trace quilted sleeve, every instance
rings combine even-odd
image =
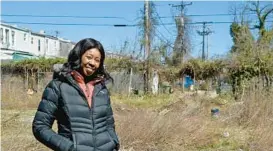
[[[52,80],[47,86],[44,91],[42,97],[41,101],[39,105],[32,124],[32,130],[34,135],[36,139],[48,147],[53,150],[64,151],[68,151],[73,150],[73,142],[70,140],[62,136],[57,134],[56,132],[52,130],[52,126],[56,116],[56,114],[58,103],[60,93],[59,91],[59,87],[56,81]]]

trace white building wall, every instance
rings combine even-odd
[[[60,55],[60,41],[59,39],[55,37],[47,36],[45,34],[35,33],[28,30],[10,26],[11,25],[3,24],[1,22],[0,28],[3,29],[2,38],[0,40],[0,47],[2,48],[9,49],[13,51],[19,50],[20,51],[28,52],[35,55],[39,56],[52,57],[59,57]],[[12,34],[14,30],[14,39],[13,41]],[[1,54],[2,53],[6,54],[7,53],[1,50]],[[6,30],[8,31],[8,35],[6,34]],[[1,29],[0,31],[0,36],[1,34]],[[39,42],[40,40],[40,44],[39,46]]]
[[[32,33],[31,36],[31,41],[30,39],[31,46],[31,50],[30,48],[31,53],[33,53],[38,56],[44,56],[45,52],[44,44],[45,40],[45,37],[43,36],[37,35]]]
[[[1,24],[0,28],[3,29],[3,40],[1,40],[1,48],[11,49],[16,50],[24,51],[28,51],[30,47],[29,42],[30,32],[26,30],[19,30],[15,28],[8,26],[2,26]],[[0,33],[2,31],[1,29]],[[13,35],[14,32],[14,37]],[[6,32],[7,30],[8,32]],[[6,34],[8,33],[8,35]]]
[[[3,25],[0,26],[3,37],[1,39],[1,48],[9,48],[10,46],[10,38],[11,34],[10,36],[11,29],[9,27],[1,26]],[[7,31],[9,32],[6,32]]]
[[[0,60],[10,60],[14,57],[11,56],[13,55],[9,53],[7,54],[3,51],[1,50],[0,55]]]
[[[45,45],[46,49],[46,56],[51,57],[58,57],[60,48],[60,44],[59,40],[54,38],[50,38],[46,37],[46,39],[48,43],[48,44]]]
[[[15,46],[11,47],[12,49],[17,50],[24,51],[28,52],[30,48],[29,42],[30,36],[31,35],[30,32],[22,31],[18,30],[14,30],[15,32]]]

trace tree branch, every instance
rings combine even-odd
[[[271,5],[267,4],[269,5],[264,6],[261,10],[260,12],[263,12],[265,8],[269,7]]]
[[[273,13],[273,8],[272,8],[266,12],[262,17],[263,21],[265,21],[267,17],[270,13]]]

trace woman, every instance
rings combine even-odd
[[[69,54],[67,63],[65,63],[59,74],[49,83],[45,89],[33,122],[33,133],[37,140],[53,150],[64,151],[111,151],[119,149],[119,141],[115,131],[113,114],[110,102],[109,93],[105,85],[105,83],[113,79],[106,72],[104,69],[105,52],[101,43],[91,38],[87,38],[78,42]],[[58,128],[58,134],[52,130],[52,125],[55,119],[57,120]]]

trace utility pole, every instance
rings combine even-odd
[[[173,7],[178,8],[176,9],[180,10],[181,17],[183,15],[185,7],[189,5],[192,5],[192,2],[188,3],[184,3],[184,1],[183,0],[180,2],[182,3],[178,5],[168,4],[171,5]]]
[[[145,66],[144,66],[146,70],[144,76],[144,91],[146,94],[149,90],[150,86],[150,43],[150,11],[150,5],[148,0],[145,0],[144,6],[145,8],[145,49],[144,58],[145,62]]]
[[[209,30],[206,30],[206,27],[207,23],[211,23],[209,22],[204,22],[202,23],[203,25],[203,31],[201,32],[202,31],[197,31],[198,34],[203,37],[202,48],[202,60],[203,62],[206,58],[205,51],[205,36],[207,36],[213,32]]]
[[[176,9],[180,10],[180,18],[174,18],[176,19],[177,29],[178,33],[175,42],[175,53],[177,53],[179,49],[179,47],[178,47],[181,41],[180,53],[179,57],[180,61],[178,62],[183,63],[184,58],[184,54],[186,50],[184,41],[185,39],[185,24],[184,11],[186,6],[192,5],[192,2],[188,3],[184,3],[184,1],[182,0],[181,3],[182,4],[177,5],[169,4],[173,7],[178,8]],[[184,92],[184,75],[181,75],[182,87],[182,92]],[[174,57],[175,61],[177,59],[176,56]]]
[[[209,51],[208,53],[209,45],[209,41],[208,36],[206,36],[207,40],[207,52],[206,57],[208,60],[209,56]]]
[[[175,8],[180,11],[180,16],[179,14],[180,22],[180,26],[176,27],[178,28],[178,32],[177,41],[175,42],[179,42],[181,39],[180,58],[180,62],[183,63],[183,59],[185,50],[186,49],[184,45],[185,29],[185,24],[184,11],[186,7],[187,6],[192,5],[192,2],[188,3],[184,3],[184,1],[182,0],[181,3],[182,4],[177,5],[169,4],[170,6]],[[178,21],[178,18],[174,18],[177,19]]]

